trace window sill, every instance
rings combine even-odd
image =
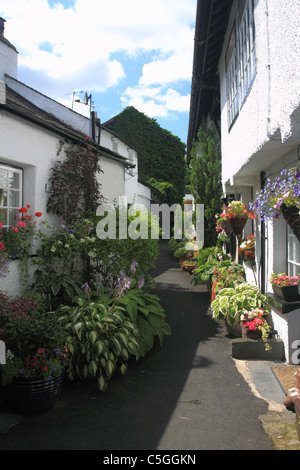
[[[276,313],[283,315],[285,315],[294,310],[299,309],[300,309],[300,299],[299,301],[291,302],[287,302],[272,293],[268,293],[267,296],[270,305]]]

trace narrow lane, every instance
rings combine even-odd
[[[53,410],[45,415],[24,418],[5,434],[0,435],[0,450],[17,450],[125,450],[130,451],[141,450],[273,450],[272,443],[262,429],[258,416],[267,412],[267,403],[255,397],[235,366],[230,354],[230,341],[222,326],[211,318],[209,297],[204,287],[190,287],[190,276],[180,271],[177,260],[172,257],[167,242],[161,242],[161,255],[153,272],[156,285],[156,290],[166,311],[168,322],[172,329],[172,335],[166,338],[162,347],[157,346],[142,360],[130,362],[128,374],[124,377],[114,377],[105,393],[101,395],[92,384],[65,384],[61,397]]]

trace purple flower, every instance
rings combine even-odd
[[[143,287],[144,283],[144,275],[142,275],[138,283],[138,288],[141,289]]]

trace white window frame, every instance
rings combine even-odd
[[[299,274],[300,274],[300,243],[295,235],[289,225],[287,225],[287,272],[289,276],[295,276]]]
[[[255,26],[254,15],[254,0],[244,0],[241,5],[245,4],[243,11],[238,10],[236,15],[232,32],[230,38],[227,51],[228,57],[226,57],[226,78],[227,92],[228,114],[228,128],[232,126],[250,90],[256,74]]]
[[[18,216],[18,211],[22,205],[23,183],[23,170],[19,168],[14,167],[4,164],[0,163],[0,170],[7,172],[6,180],[0,180],[0,222],[2,222],[4,228],[8,228],[14,224],[12,218]],[[11,173],[19,175],[19,187],[17,188],[10,185],[10,177]],[[3,204],[4,200],[3,200],[6,195],[6,204]]]

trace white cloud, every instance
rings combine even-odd
[[[121,98],[124,106],[132,106],[150,117],[155,117],[174,118],[174,113],[181,113],[189,111],[190,99],[190,95],[182,95],[177,91],[170,88],[166,89],[163,87],[150,87],[138,86],[136,87],[128,87]]]
[[[142,51],[153,51],[153,59],[144,65],[139,81],[131,89],[122,94],[124,103],[130,103],[139,108],[144,107],[146,115],[151,110],[151,115],[167,115],[171,111],[187,110],[189,97],[176,91],[176,82],[190,81],[192,69],[193,39],[197,0],[102,0],[75,0],[72,8],[63,8],[63,0],[51,7],[46,0],[1,0],[0,13],[7,21],[5,36],[15,45],[19,52],[19,64],[23,71],[33,70],[38,78],[48,87],[52,81],[53,91],[56,86],[55,82],[59,81],[61,90],[86,89],[102,92],[119,83],[125,77],[126,71],[120,60],[112,59],[111,54],[122,51],[129,56],[134,56]],[[39,91],[45,92],[40,81]],[[158,86],[165,87],[158,90]]]

